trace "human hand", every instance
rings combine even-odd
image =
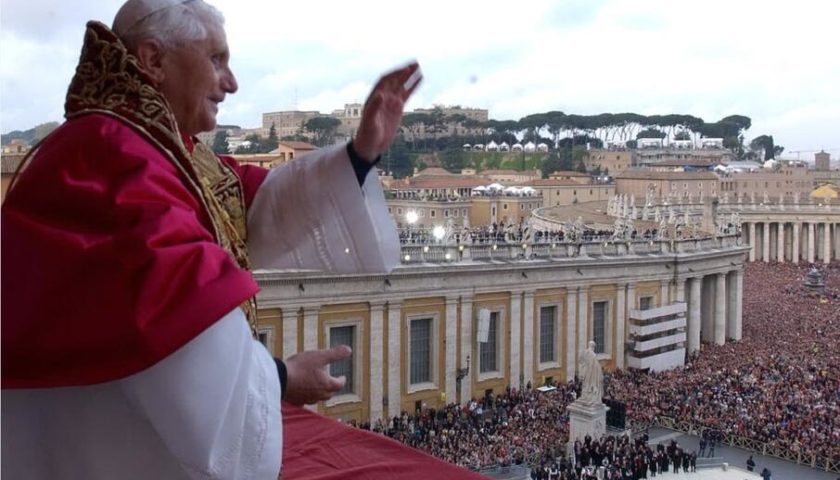
[[[413,62],[406,66],[383,75],[374,87],[365,104],[359,126],[353,144],[355,150],[365,161],[372,162],[390,146],[400,126],[405,103],[422,80],[418,62]]]
[[[349,346],[341,345],[330,349],[306,351],[294,355],[285,360],[287,375],[287,385],[284,400],[297,405],[310,404],[329,399],[345,385],[346,380],[344,376],[334,377],[329,374],[327,366],[331,363],[345,359],[352,355],[352,351]]]

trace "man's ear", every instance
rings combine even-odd
[[[159,41],[152,39],[147,39],[140,42],[137,47],[135,55],[138,59],[140,67],[148,74],[157,85],[161,84],[166,76],[163,68],[165,52],[164,48]]]

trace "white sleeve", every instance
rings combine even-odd
[[[254,269],[310,269],[338,273],[377,273],[389,271],[399,263],[400,247],[394,223],[387,211],[382,190],[375,168],[367,176],[361,189],[343,144],[316,151],[272,170],[258,190],[248,212],[248,243],[249,255]]]
[[[236,308],[187,344],[154,366],[120,381],[123,390],[130,404],[147,418],[168,449],[193,479],[225,479],[278,478],[282,456],[281,391],[275,363],[263,346],[252,338],[243,311]]]

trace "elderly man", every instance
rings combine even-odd
[[[420,79],[417,63],[382,76],[367,101],[357,135],[350,144],[324,150],[273,171],[241,166],[229,157],[217,157],[194,136],[215,127],[218,104],[237,90],[220,12],[200,0],[129,0],[117,13],[111,30],[96,21],[88,24],[80,62],[66,96],[66,122],[42,143],[8,193],[2,212],[2,382],[2,472],[10,478],[275,478],[280,470],[282,446],[280,398],[299,404],[326,399],[343,386],[344,379],[330,376],[324,367],[351,354],[349,347],[300,353],[281,363],[251,338],[256,319],[254,268],[314,268],[337,272],[385,272],[398,261],[398,241],[372,166],[393,140],[406,102]]]

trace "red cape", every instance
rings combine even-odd
[[[196,197],[187,190],[178,171],[161,152],[125,123],[105,115],[93,114],[70,119],[43,144],[2,205],[2,388],[34,388],[93,384],[118,379],[144,370],[177,350],[259,290],[249,271],[241,269],[214,240],[207,217]],[[246,200],[249,204],[267,171],[239,167],[230,159],[223,159],[234,167],[243,181]]]
[[[379,434],[351,427],[284,402],[282,410],[284,431],[284,443],[282,475],[283,479],[323,480],[366,479],[413,480],[442,479],[475,480],[487,478],[479,474],[436,458]]]

